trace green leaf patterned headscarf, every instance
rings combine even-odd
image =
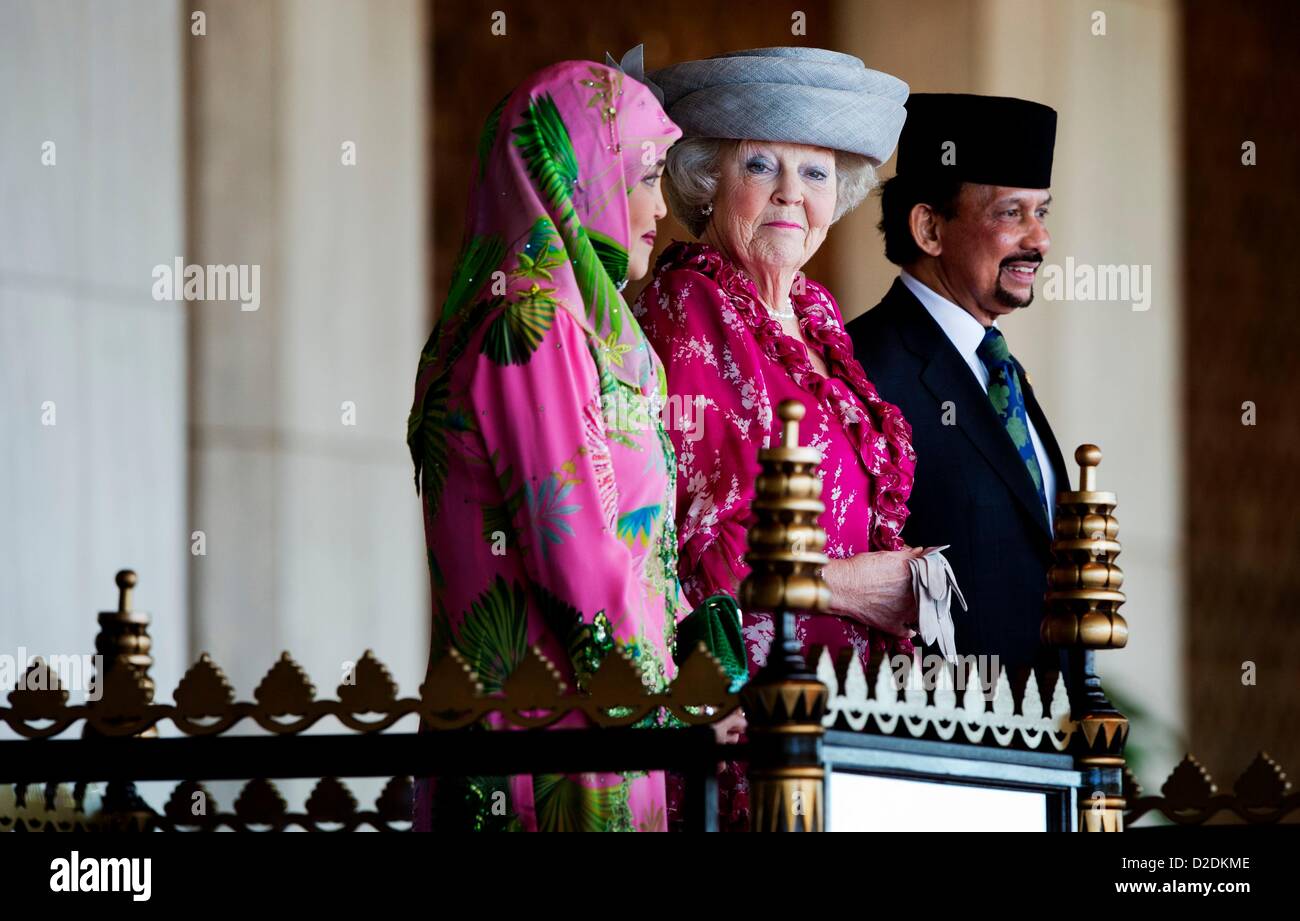
[[[422,353],[408,432],[419,489],[425,448],[420,439],[426,419],[441,427],[454,420],[439,418],[450,370],[478,330],[487,324],[483,350],[500,365],[526,362],[552,324],[555,309],[568,310],[611,357],[609,373],[645,394],[653,385],[654,354],[620,292],[627,277],[630,232],[628,193],[681,134],[648,88],[613,67],[586,61],[567,61],[548,67],[528,79],[493,107],[480,134],[463,243],[434,330]]]

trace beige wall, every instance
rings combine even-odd
[[[846,25],[838,49],[860,55],[869,65],[902,76],[916,92],[971,92],[1032,98],[1059,110],[1049,264],[1072,256],[1078,264],[1151,264],[1154,295],[1149,311],[1135,313],[1128,304],[1045,300],[1040,287],[1036,303],[1003,324],[1013,351],[1029,370],[1071,468],[1073,447],[1087,440],[1103,447],[1100,487],[1117,492],[1130,637],[1127,649],[1101,655],[1098,666],[1108,687],[1142,705],[1162,724],[1186,730],[1180,556],[1181,502],[1179,188],[1178,12],[1172,0],[1106,3],[1106,35],[1092,35],[1094,4],[1075,0],[1047,3],[1024,0],[912,4],[881,0],[843,0],[838,10]],[[834,231],[844,313],[850,317],[875,304],[897,272],[882,257],[875,198]],[[1156,733],[1137,726],[1144,762],[1140,780],[1157,785],[1181,754]],[[892,176],[891,162],[880,173]]]
[[[891,0],[840,0],[834,14],[844,25],[834,49],[860,56],[868,67],[893,74],[907,82],[912,92],[977,91],[977,60],[981,53],[978,44],[969,40],[979,25],[978,7],[967,0],[937,0],[918,4]],[[847,321],[878,303],[898,272],[883,256],[883,245],[876,226],[880,218],[879,200],[872,195],[861,207],[841,220],[831,232],[840,287],[834,294]],[[877,171],[882,180],[894,174],[893,156]]]

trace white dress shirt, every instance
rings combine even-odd
[[[977,353],[986,333],[985,327],[967,311],[935,292],[904,270],[900,270],[900,280],[919,301],[940,327],[966,363],[986,394],[988,386],[988,372]],[[1044,494],[1047,499],[1049,526],[1053,523],[1056,489],[1054,470],[1032,421],[1026,417],[1032,443],[1043,480]]]

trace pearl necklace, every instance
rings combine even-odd
[[[791,301],[788,296],[785,299],[785,309],[781,310],[774,310],[769,307],[767,309],[770,316],[777,319],[784,320],[794,319],[796,315]]]

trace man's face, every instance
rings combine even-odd
[[[1045,224],[1051,199],[1050,191],[1023,189],[967,183],[963,185],[958,199],[956,217],[943,223],[938,269],[961,306],[988,321],[1030,304],[1033,298],[1033,282],[1052,241]]]

